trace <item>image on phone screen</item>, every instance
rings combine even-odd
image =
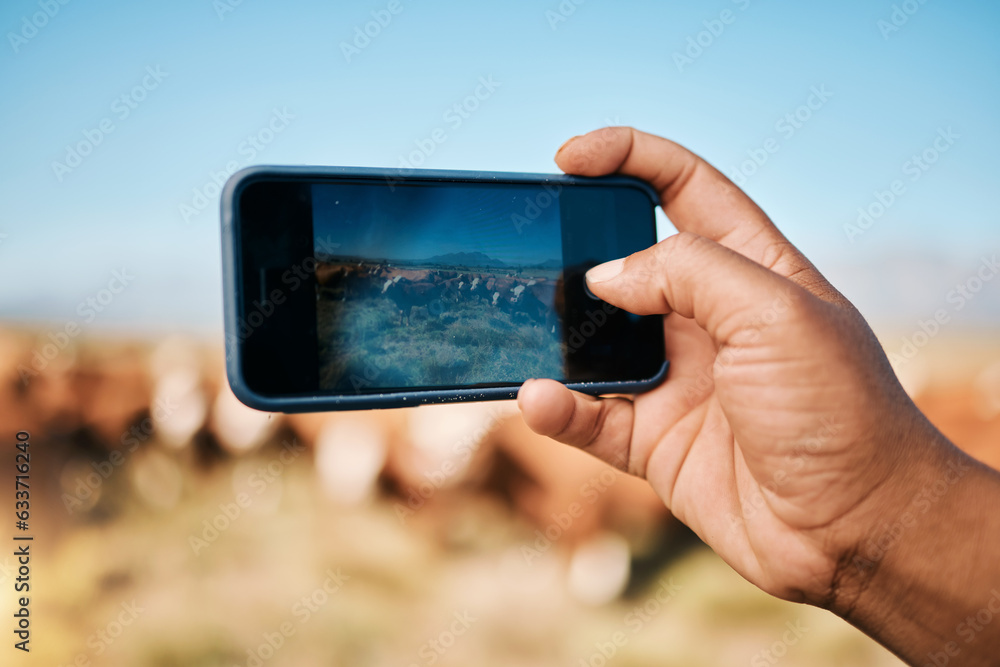
[[[385,184],[329,183],[312,186],[313,233],[316,264],[316,316],[320,390],[355,392],[361,387],[454,386],[475,383],[517,382],[531,376],[564,380],[565,336],[556,301],[562,292],[563,254],[559,200],[554,196],[547,207],[534,207],[531,219],[510,214],[538,195],[537,188],[489,185],[431,188],[396,185],[388,195]],[[371,378],[372,359],[378,359],[380,372]]]

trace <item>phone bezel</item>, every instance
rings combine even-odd
[[[653,208],[658,204],[658,194],[648,183],[627,176],[611,176],[595,178],[545,174],[442,170],[392,169],[346,167],[254,166],[235,172],[224,186],[221,198],[221,212],[226,368],[230,386],[239,400],[248,406],[259,410],[288,413],[402,407],[423,404],[514,399],[520,385],[458,389],[422,389],[414,391],[389,391],[374,394],[308,395],[271,396],[262,394],[249,387],[243,375],[244,345],[237,334],[243,293],[240,256],[240,232],[237,208],[242,190],[254,182],[271,179],[295,180],[300,178],[385,180],[389,181],[462,182],[573,186],[580,185],[624,186],[638,189],[648,197]],[[592,395],[641,393],[659,385],[666,377],[670,362],[665,359],[658,371],[648,379],[632,381],[565,383],[569,388]]]

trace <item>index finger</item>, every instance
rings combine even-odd
[[[721,173],[700,157],[675,142],[627,127],[607,127],[570,140],[556,154],[556,163],[567,173],[584,176],[600,176],[615,173],[632,176],[651,184],[659,192],[661,207],[679,231],[687,231],[709,238],[790,279],[826,300],[842,302],[843,298],[816,269],[784,236],[754,201]]]

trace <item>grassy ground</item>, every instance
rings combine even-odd
[[[308,455],[286,466],[261,489],[249,490],[240,484],[253,469],[273,461],[277,450],[267,449],[250,459],[222,463],[206,473],[179,476],[183,463],[175,455],[141,455],[109,481],[99,505],[87,514],[50,516],[50,524],[64,523],[56,535],[40,540],[36,569],[34,645],[29,665],[126,665],[163,667],[373,665],[544,665],[699,666],[769,664],[822,666],[899,664],[870,641],[826,612],[773,600],[742,580],[705,548],[696,549],[663,570],[644,591],[596,608],[577,602],[567,590],[566,551],[559,544],[528,564],[519,549],[533,538],[533,530],[493,499],[460,491],[443,492],[403,524],[386,497],[348,510],[325,501]],[[781,643],[788,627],[799,629],[794,644]],[[4,595],[0,610],[8,619],[10,595]],[[163,479],[180,479],[176,489],[165,488]],[[241,505],[237,494],[242,491],[250,499]]]
[[[431,308],[415,309],[407,321],[401,323],[399,311],[387,297],[371,297],[347,302],[322,299],[317,304],[318,313],[321,367],[320,382],[322,387],[338,390],[355,390],[369,382],[381,387],[406,386],[453,385],[475,382],[500,382],[519,381],[529,377],[563,377],[560,332],[547,331],[545,327],[516,322],[509,313],[478,300],[433,304]]]

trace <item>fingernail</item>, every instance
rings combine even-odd
[[[607,281],[616,277],[622,272],[625,259],[621,258],[601,264],[590,269],[586,274],[586,278],[589,283],[599,283]]]
[[[562,144],[557,151],[555,155],[556,157],[569,145],[574,141],[580,137],[577,135],[572,137]]]

